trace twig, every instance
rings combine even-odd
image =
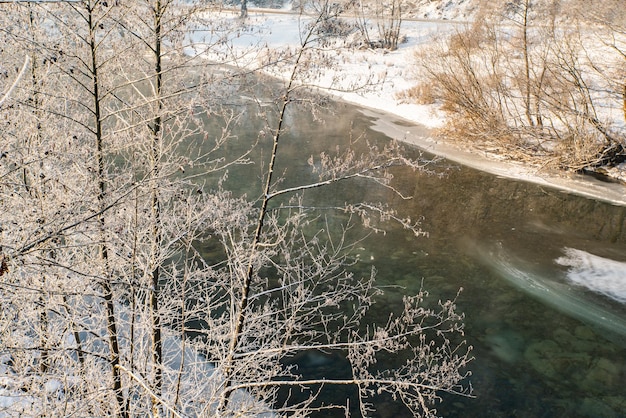
[[[4,103],[7,99],[8,99],[19,82],[26,71],[28,67],[29,62],[29,58],[28,55],[26,55],[23,66],[15,80],[11,86],[0,100],[0,107],[1,109]]]
[[[171,407],[162,399],[153,392],[141,379],[129,370],[123,366],[118,363],[115,367],[125,372],[143,388],[144,388],[153,399],[156,404],[161,404],[174,416],[178,418],[183,418],[176,410]]]

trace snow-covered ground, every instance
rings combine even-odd
[[[447,8],[441,6],[442,2],[417,1],[422,5],[413,17],[402,22],[401,33],[405,40],[395,51],[341,45],[324,57],[332,57],[332,65],[325,64],[325,68],[311,81],[339,99],[361,106],[378,120],[375,127],[391,137],[417,145],[425,150],[463,164],[501,176],[534,182],[626,206],[626,188],[622,185],[601,182],[590,178],[562,173],[549,172],[501,158],[496,155],[462,148],[459,144],[446,143],[444,139],[435,136],[434,129],[444,126],[446,114],[434,105],[421,105],[407,102],[403,97],[403,93],[420,82],[415,71],[418,65],[417,51],[432,42],[437,36],[452,32],[463,27],[473,11],[472,2],[464,0],[446,3]],[[302,34],[312,17],[303,16],[286,7],[282,10],[251,8],[244,25],[236,10],[225,13],[224,27],[230,31],[229,40],[224,42],[225,49],[216,48],[218,34],[198,31],[192,38],[196,43],[195,53],[203,53],[209,58],[223,58],[229,54],[238,55],[236,65],[248,67],[259,67],[260,62],[274,51],[286,48],[298,48],[301,44]],[[291,70],[288,66],[282,69],[267,70],[272,75],[288,79]],[[374,85],[352,92],[353,87],[370,82]],[[420,125],[412,129],[405,123],[395,123],[400,119]],[[210,52],[206,53],[202,44],[211,44]],[[233,37],[232,28],[240,27]],[[370,21],[371,29],[375,30],[375,23]],[[425,20],[424,17],[446,20]]]
[[[176,391],[180,391],[180,398],[186,401],[181,407],[183,414],[175,413],[171,416],[199,417],[208,416],[210,411],[216,407],[222,388],[223,377],[208,359],[189,343],[185,343],[176,335],[171,335],[166,327],[163,337],[164,380],[163,395],[163,407],[171,412],[169,405],[173,404]],[[69,368],[66,375],[55,378],[51,374],[42,379],[37,374],[23,375],[16,374],[12,369],[12,359],[8,352],[0,352],[0,418],[47,416],[52,408],[46,403],[53,399],[62,402],[75,385],[79,385],[84,376],[75,376],[76,370]],[[255,411],[249,415],[258,418],[272,418],[276,416],[271,407],[256,400],[247,392],[241,389],[235,391],[231,399],[240,411]],[[79,333],[82,346],[87,353],[108,353],[106,342],[107,331],[103,328],[96,332],[99,326],[90,318],[85,318],[81,323],[93,325],[92,330]],[[129,321],[132,315],[127,306],[118,303],[116,310],[119,320],[119,339],[123,352],[129,353],[127,345],[130,340],[131,327]],[[140,329],[141,317],[136,317],[133,329],[137,346],[150,346],[150,336],[146,334],[146,329]],[[71,331],[65,329],[63,349],[70,350],[77,346],[76,341]],[[60,330],[64,328],[63,318],[58,317],[53,311],[49,315],[52,324],[58,323]],[[142,386],[145,375],[137,376],[127,369],[121,370]],[[41,388],[40,392],[35,395],[24,389],[30,385]],[[137,344],[143,338],[139,334],[143,335],[144,344]],[[101,382],[104,388],[105,382]]]
[[[335,56],[333,69],[328,68],[314,81],[316,85],[328,88],[329,93],[346,101],[363,106],[388,112],[431,128],[442,127],[445,116],[435,106],[411,104],[402,99],[401,95],[416,84],[415,69],[418,63],[416,53],[419,47],[428,44],[439,34],[453,31],[465,22],[454,21],[431,21],[414,19],[402,22],[401,33],[406,40],[394,51],[346,46],[339,44],[332,52]],[[222,48],[216,47],[218,37],[224,35],[214,32],[196,32],[192,39],[198,43],[194,53],[203,53],[202,43],[211,46],[206,55],[211,58],[224,60],[228,54],[238,54],[237,65],[254,68],[259,66],[263,56],[273,51],[291,47],[295,49],[300,47],[303,32],[306,32],[306,25],[313,20],[314,16],[302,16],[288,8],[279,10],[254,8],[249,9],[249,16],[243,27],[237,11],[226,12],[226,21],[223,26],[232,32]],[[286,68],[283,74],[267,69],[274,75],[288,77],[291,68]],[[374,84],[351,92],[354,87],[366,84],[368,81]],[[370,21],[371,31],[375,31],[375,23]]]

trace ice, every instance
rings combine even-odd
[[[489,251],[483,248],[477,247],[477,255],[488,266],[501,277],[520,290],[543,303],[567,315],[593,326],[598,326],[617,335],[626,335],[626,318],[595,302],[588,297],[576,286],[569,286],[565,283],[556,281],[550,276],[540,274],[531,270],[528,264],[507,254],[503,250]],[[625,272],[626,264],[597,257],[579,250],[575,250],[577,255],[573,258],[566,256],[567,259],[580,260],[579,252],[594,259],[594,264],[598,265],[613,264],[621,264],[622,276]],[[595,280],[584,280],[589,283]],[[598,263],[597,258],[603,261]]]
[[[582,286],[594,292],[604,295],[622,303],[626,303],[626,263],[597,256],[584,251],[572,248],[564,248],[565,255],[555,260],[556,263],[563,266],[569,267],[566,277],[568,281],[577,285]]]

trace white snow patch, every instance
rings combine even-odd
[[[569,267],[566,277],[570,282],[588,289],[592,291],[606,296],[622,303],[626,303],[626,263],[597,256],[584,251],[572,248],[564,248],[565,256],[556,259],[555,262],[560,265]]]

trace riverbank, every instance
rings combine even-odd
[[[464,165],[502,177],[530,182],[561,190],[565,193],[570,193],[626,207],[626,186],[618,183],[605,182],[589,176],[539,168],[508,160],[498,156],[481,152],[475,149],[471,150],[461,148],[461,146],[436,136],[433,130],[396,115],[363,106],[362,112],[374,120],[373,129],[382,133],[393,139],[414,145],[425,151],[457,163]]]
[[[592,177],[538,167],[509,160],[503,156],[476,148],[472,149],[436,135],[436,129],[444,126],[447,116],[435,105],[422,105],[408,102],[402,98],[408,90],[415,86],[417,77],[415,71],[418,61],[417,52],[440,36],[444,36],[467,23],[457,21],[409,20],[402,23],[402,30],[405,40],[394,52],[378,49],[361,49],[340,47],[326,58],[333,57],[332,68],[327,68],[314,84],[336,98],[362,107],[364,113],[376,120],[374,128],[397,140],[408,142],[426,151],[467,166],[501,176],[535,183],[618,205],[626,206],[626,185],[604,182]],[[286,10],[280,11],[250,8],[247,22],[249,30],[238,33],[232,44],[234,50],[244,51],[262,46],[269,54],[273,50],[287,47],[298,48],[300,40],[300,31],[308,18]],[[237,13],[231,12],[234,26],[241,23]],[[274,76],[288,78],[290,73],[283,74],[270,72]],[[251,61],[243,66],[255,64]],[[353,88],[363,84],[363,88]]]

